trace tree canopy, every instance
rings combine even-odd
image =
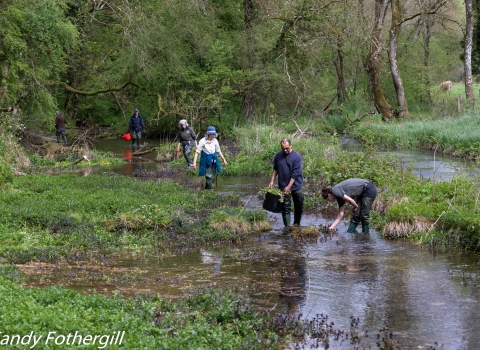
[[[129,0],[4,0],[0,5],[0,108],[4,111],[14,110],[38,125],[49,125],[53,110],[61,109],[77,123],[100,124],[120,123],[128,118],[134,107],[142,108],[152,129],[175,123],[180,117],[201,123],[211,117],[236,116],[236,123],[272,113],[293,116],[297,113],[317,114],[333,104],[365,112],[376,110],[386,116],[408,116],[407,104],[427,104],[430,89],[445,80],[460,81],[464,78],[461,41],[465,32],[465,6],[457,0],[402,1],[360,0],[296,0],[285,2],[249,0]],[[473,63],[479,60],[476,45],[479,34],[474,31]],[[475,74],[478,69],[474,63],[472,69]]]

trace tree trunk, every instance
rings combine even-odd
[[[253,40],[252,29],[254,17],[254,0],[244,0],[244,17],[245,39],[246,40],[245,47],[245,60],[244,70],[248,73],[252,71],[253,67],[253,61],[254,57],[253,48]],[[255,107],[256,105],[252,83],[251,85],[247,79],[246,84],[248,84],[244,87],[242,97],[241,112],[245,119],[249,119],[254,116],[256,108]]]
[[[472,65],[472,49],[473,27],[473,7],[472,0],[465,0],[466,14],[466,25],[464,53],[464,64],[465,86],[466,97],[469,101],[473,101],[474,97],[473,90]]]
[[[429,70],[430,62],[430,52],[429,48],[430,40],[432,35],[433,17],[432,15],[427,15],[423,23],[424,25],[423,41],[424,43],[423,47],[424,49],[424,76],[423,80],[424,84],[426,102],[430,105],[432,104],[432,99],[429,87],[431,83],[430,80]]]
[[[338,104],[342,104],[347,98],[347,91],[345,83],[344,72],[344,53],[342,48],[343,44],[343,40],[340,36],[337,41],[336,55],[334,63],[336,69],[337,77],[337,100]]]
[[[380,63],[382,56],[382,35],[385,18],[389,0],[376,0],[375,7],[375,21],[370,38],[370,47],[366,61],[367,73],[369,81],[369,89],[377,112],[381,114],[384,121],[394,118],[395,115],[394,110],[387,101],[383,92],[380,81],[381,75],[381,67]]]
[[[406,101],[404,88],[397,61],[397,39],[399,34],[401,30],[402,12],[400,0],[392,0],[392,22],[390,31],[389,44],[389,56],[390,64],[392,75],[393,83],[395,88],[398,106],[398,117],[404,118],[408,116],[408,112],[407,101]]]

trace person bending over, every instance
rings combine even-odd
[[[355,232],[357,227],[360,222],[362,223],[362,232],[367,233],[369,232],[369,220],[371,208],[377,194],[376,186],[371,182],[367,180],[356,178],[352,178],[341,182],[333,187],[325,186],[322,189],[322,197],[327,200],[332,202],[337,201],[339,206],[338,210],[338,214],[335,220],[327,229],[332,230],[340,223],[344,216],[345,204],[347,201],[355,208],[347,232],[351,233]]]

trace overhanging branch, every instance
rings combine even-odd
[[[61,81],[54,81],[48,80],[43,83],[50,85],[57,85],[61,86],[66,90],[75,94],[86,96],[93,96],[106,93],[111,92],[121,91],[129,85],[135,86],[147,92],[149,96],[157,96],[157,104],[158,108],[157,117],[160,117],[161,112],[168,114],[162,107],[162,96],[158,93],[150,92],[148,89],[141,85],[130,80],[126,82],[122,85],[117,87],[109,87],[104,89],[100,89],[95,91],[84,91],[76,89],[72,87],[66,83]]]

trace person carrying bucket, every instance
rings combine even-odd
[[[177,136],[178,140],[177,151],[177,155],[180,151],[180,147],[182,147],[184,156],[186,161],[189,168],[193,167],[192,161],[190,156],[193,146],[197,147],[197,140],[196,142],[197,137],[192,127],[190,127],[185,119],[181,119],[179,123],[181,129],[180,130]]]
[[[205,135],[205,137],[200,140],[196,149],[193,162],[193,168],[196,169],[196,162],[199,154],[201,155],[199,165],[199,171],[198,176],[205,176],[206,180],[205,189],[213,189],[213,184],[217,173],[221,173],[221,166],[217,156],[221,157],[226,167],[228,164],[220,149],[220,148],[217,138],[216,140],[217,134],[215,127],[209,126]]]
[[[139,109],[135,107],[134,112],[134,113],[131,117],[128,131],[130,131],[132,144],[131,145],[133,151],[135,148],[135,142],[137,145],[137,151],[140,147],[140,140],[142,136],[142,133],[145,133],[145,126],[144,121],[142,117],[139,113]]]
[[[271,180],[269,184],[269,188],[273,188],[275,179],[278,174],[278,185],[280,189],[285,194],[282,209],[282,217],[285,227],[289,227],[291,220],[291,204],[293,199],[294,209],[294,225],[300,226],[301,219],[303,214],[304,196],[302,191],[303,177],[303,160],[301,154],[293,150],[291,140],[284,138],[280,143],[282,150],[276,153],[273,162],[273,171],[271,176]]]

